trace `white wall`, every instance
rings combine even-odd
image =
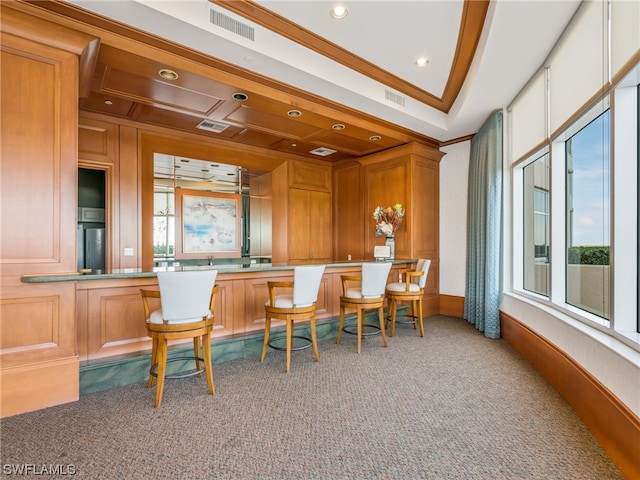
[[[439,241],[440,251],[440,293],[446,295],[465,296],[466,264],[466,220],[470,140],[444,147],[440,150],[445,153],[440,163],[440,237]]]

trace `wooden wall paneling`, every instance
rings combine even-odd
[[[238,281],[220,281],[217,276],[216,284],[219,289],[214,302],[214,325],[211,337],[214,338],[232,335],[235,331],[234,312],[238,310],[238,304],[242,305],[244,298],[244,289],[242,284],[238,285]]]
[[[115,164],[118,154],[118,126],[115,124],[88,118],[80,114],[78,125],[78,155],[80,159],[102,163]]]
[[[154,153],[157,151],[162,152],[162,150],[156,150],[153,139],[149,138],[142,134],[140,140],[140,162],[139,171],[140,201],[138,204],[140,236],[138,263],[143,270],[152,270],[155,265],[154,258],[153,225],[154,201]]]
[[[144,313],[139,286],[133,287],[117,287],[93,289],[88,291],[88,360],[91,364],[100,359],[150,350],[151,341],[146,332]]]
[[[350,162],[333,168],[333,260],[338,261],[347,261],[350,255],[352,260],[364,260],[364,225],[369,223],[369,216],[365,211],[363,200],[363,187],[362,183],[363,170],[360,164],[356,162]]]
[[[77,350],[79,361],[81,366],[87,365],[88,361],[89,349],[88,315],[88,292],[85,290],[76,290],[76,334]]]
[[[289,256],[289,203],[287,165],[283,164],[272,171],[272,264],[277,265],[288,264]]]
[[[18,275],[34,273],[71,272],[76,270],[75,229],[77,200],[75,195],[64,193],[77,191],[77,90],[78,60],[76,55],[2,33],[1,40],[1,131],[0,193],[2,242],[0,246],[0,261],[2,265],[2,275]],[[33,226],[37,225],[37,236]]]
[[[0,386],[0,416],[4,417],[77,400],[79,396],[79,362],[76,349],[75,300],[75,286],[73,282],[41,285],[11,284],[4,282],[0,302]]]
[[[119,126],[119,155],[117,161],[118,168],[117,187],[114,191],[119,195],[114,200],[114,208],[117,227],[114,233],[114,261],[118,265],[113,268],[142,268],[141,241],[141,228],[142,222],[140,205],[142,204],[141,179],[141,167],[139,159],[138,138],[137,129],[127,126]],[[125,256],[124,248],[133,248],[134,256]],[[136,208],[132,208],[135,204]]]
[[[268,291],[267,280],[289,281],[293,281],[293,276],[291,271],[287,271],[284,276],[280,276],[276,278],[250,278],[242,281],[244,286],[245,296],[243,307],[244,315],[237,313],[236,318],[239,320],[244,319],[244,324],[239,328],[237,333],[243,332],[248,333],[264,330],[265,312],[264,304],[268,299]],[[284,325],[284,321],[272,320],[272,327]]]
[[[401,203],[407,211],[407,215],[395,234],[395,258],[410,258],[410,239],[407,234],[411,221],[412,207],[409,203],[410,195],[410,168],[408,156],[401,156],[384,162],[380,162],[364,165],[365,172],[366,212],[368,220],[365,224],[365,235],[366,243],[365,258],[373,258],[374,245],[383,245],[385,241],[384,237],[375,237],[375,222],[372,216],[373,212],[377,206],[385,207]]]
[[[438,257],[439,244],[439,163],[419,158],[413,161],[411,179],[413,185],[411,203],[411,222],[412,250],[410,254],[411,258],[429,258],[435,261]]]
[[[316,304],[316,319],[319,321],[329,318],[333,315],[332,309],[334,304],[331,297],[332,293],[332,280],[330,275],[323,275],[319,288]]]
[[[306,161],[305,162],[292,160],[288,162],[288,166],[289,186],[292,187],[310,190],[331,192],[331,167],[326,164],[319,164]]]

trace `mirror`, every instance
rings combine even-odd
[[[244,167],[159,153],[154,153],[154,257],[156,264],[160,261],[173,260],[180,257],[180,252],[176,250],[176,243],[182,244],[176,236],[183,233],[176,229],[176,189],[239,195],[242,202],[238,209],[240,216],[240,249],[234,253],[210,255],[204,254],[195,262],[214,261],[218,264],[223,258],[227,263],[237,259],[250,259],[250,263],[271,261],[271,172],[251,171]],[[196,255],[188,255],[193,259]]]

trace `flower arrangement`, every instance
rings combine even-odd
[[[400,225],[405,214],[405,211],[400,203],[397,203],[393,206],[384,207],[377,206],[373,213],[373,217],[376,222],[375,236],[379,236],[383,235],[389,237],[394,236],[396,231]]]

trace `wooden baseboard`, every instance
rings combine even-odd
[[[79,400],[79,362],[78,357],[70,357],[57,360],[1,369],[0,374],[1,395],[0,406],[0,418],[7,417]]]
[[[440,294],[440,300],[439,313],[443,315],[452,316],[462,318],[464,314],[464,297],[449,295],[444,295]]]
[[[507,314],[501,312],[501,336],[535,368],[539,371],[573,408],[627,479],[640,479],[640,462],[638,462],[638,450],[640,443],[640,419],[602,384],[579,364],[560,349],[516,319]]]

